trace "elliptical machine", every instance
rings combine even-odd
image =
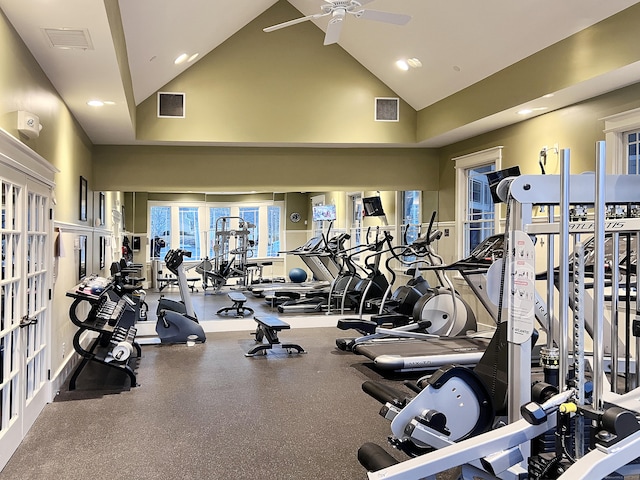
[[[355,329],[363,335],[357,338],[336,338],[336,346],[342,350],[353,350],[356,345],[376,341],[382,339],[386,341],[393,337],[426,339],[438,337],[449,337],[464,336],[468,333],[477,329],[476,318],[470,307],[459,295],[444,271],[444,261],[432,249],[431,244],[442,236],[439,230],[432,230],[436,212],[433,212],[427,232],[409,245],[390,247],[385,253],[391,254],[386,263],[386,267],[392,279],[379,305],[379,312],[368,320],[359,319],[342,319],[338,321],[337,327],[342,330]],[[402,265],[411,265],[414,269],[414,277],[405,285],[400,287],[390,296],[396,275],[389,262],[394,259]],[[419,273],[419,264],[426,260],[428,269],[434,271],[440,285],[432,288]],[[404,255],[416,256],[416,260],[408,263],[403,260]]]
[[[178,285],[182,301],[173,300],[161,297],[158,304],[156,330],[161,342],[169,344],[184,343],[188,341],[205,342],[206,338],[203,328],[198,322],[196,314],[193,308],[183,263],[184,256],[191,257],[191,252],[180,249],[170,250],[165,257],[165,263],[167,267],[178,279]]]

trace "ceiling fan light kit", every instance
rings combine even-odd
[[[310,20],[330,15],[332,17],[328,23],[324,41],[324,45],[329,45],[335,43],[339,40],[343,22],[346,14],[350,14],[357,18],[362,18],[370,20],[398,25],[404,25],[410,21],[411,17],[408,15],[365,9],[361,9],[362,6],[374,0],[326,0],[325,4],[321,5],[320,9],[322,13],[310,15],[278,24],[263,29],[264,32],[271,32]]]

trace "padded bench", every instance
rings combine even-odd
[[[285,349],[291,354],[293,349],[300,353],[307,353],[300,345],[290,343],[282,344],[278,337],[278,332],[286,329],[290,329],[290,325],[274,316],[255,316],[254,319],[258,324],[254,334],[256,342],[261,343],[253,348],[244,355],[250,357],[259,354],[267,354],[267,350],[271,350],[275,346]],[[268,343],[262,343],[265,338]]]
[[[230,312],[235,312],[235,316],[240,318],[248,314],[253,314],[254,310],[249,307],[245,307],[244,304],[247,300],[246,296],[240,292],[229,292],[228,295],[229,299],[234,302],[232,306],[219,309],[217,312],[218,315],[225,315]]]

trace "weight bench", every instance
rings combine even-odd
[[[243,306],[247,300],[246,296],[239,292],[228,292],[228,298],[234,302],[232,306],[219,309],[217,312],[218,315],[224,315],[230,312],[235,311],[235,317],[243,317],[247,314],[253,314],[254,310],[251,308]]]
[[[255,316],[254,319],[258,324],[254,334],[255,340],[261,344],[252,348],[245,356],[250,357],[262,353],[267,354],[267,350],[273,349],[274,345],[287,350],[290,355],[294,349],[299,353],[307,353],[302,347],[296,344],[281,344],[278,336],[278,332],[285,329],[290,329],[290,325],[274,316]],[[263,339],[266,339],[268,343],[263,343]]]

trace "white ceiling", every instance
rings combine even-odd
[[[539,0],[531,1],[495,0],[374,0],[364,8],[412,15],[412,20],[405,26],[391,25],[347,16],[338,44],[414,108],[420,110],[530,55],[636,3],[629,0]],[[0,6],[77,119],[95,144],[132,144],[135,139],[105,7],[105,0],[0,0]],[[123,0],[120,5],[136,105],[188,68],[188,64],[177,66],[172,62],[181,52],[200,53],[200,59],[274,4],[277,0],[180,0]],[[553,109],[636,82],[640,79],[640,64],[630,66],[557,93],[547,106]],[[438,146],[518,121],[511,111],[489,117],[431,140],[422,145]],[[50,47],[42,28],[88,29],[94,48],[64,50]],[[304,15],[319,13],[322,0],[287,0]],[[396,59],[418,57],[424,67],[403,72],[394,67]],[[116,102],[99,109],[86,105],[92,97]],[[325,31],[327,17],[313,21]]]

